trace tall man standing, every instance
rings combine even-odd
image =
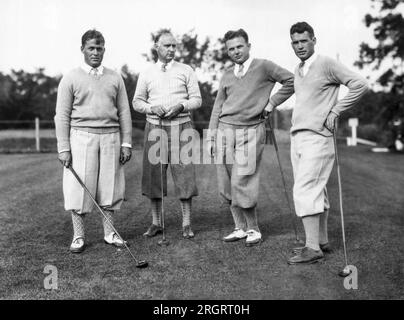
[[[123,165],[131,158],[131,145],[132,127],[130,111],[126,90],[121,76],[112,70],[104,67],[102,63],[105,47],[105,41],[103,36],[98,30],[88,30],[82,37],[82,44],[81,48],[84,58],[84,62],[82,66],[71,71],[62,78],[58,90],[55,120],[57,142],[60,162],[64,165],[63,188],[65,204],[65,209],[72,212],[72,216],[74,235],[70,250],[74,253],[81,253],[85,247],[84,215],[92,210],[93,204],[73,175],[67,168],[72,166],[107,215],[103,217],[104,237],[105,242],[119,247],[124,245],[122,241],[113,230],[111,226],[114,211],[119,209],[123,201],[125,185]]]
[[[326,187],[334,162],[334,149],[333,134],[335,121],[341,113],[354,105],[367,90],[367,83],[363,78],[349,70],[336,60],[315,53],[316,38],[312,27],[305,22],[299,22],[292,26],[290,32],[294,52],[301,61],[295,71],[295,80],[296,104],[293,112],[291,134],[291,155],[294,177],[294,185],[293,192],[296,214],[302,218],[306,237],[305,248],[295,248],[296,255],[288,260],[288,264],[296,264],[313,263],[323,258],[323,252],[330,252],[330,246],[328,242],[327,224],[329,205]],[[349,88],[348,94],[342,99],[338,101],[339,88],[341,84]]]
[[[175,186],[176,194],[180,200],[183,218],[182,224],[183,238],[193,238],[194,234],[191,228],[191,212],[192,198],[198,194],[196,185],[194,164],[190,163],[185,164],[181,160],[180,151],[185,142],[180,141],[181,132],[192,129],[190,111],[197,109],[201,106],[202,101],[196,75],[190,66],[174,61],[177,43],[170,30],[163,30],[155,38],[154,48],[157,53],[158,59],[156,63],[140,74],[133,102],[134,110],[147,115],[144,140],[143,166],[142,181],[142,194],[149,198],[151,203],[152,223],[143,236],[152,237],[162,232],[160,215],[162,202],[161,195],[161,179],[164,179],[164,196],[167,196],[167,170],[169,161]],[[154,129],[161,130],[168,137],[168,141],[163,140],[165,153],[160,150],[160,155],[166,154],[168,159],[159,159],[164,162],[162,178],[160,164],[149,159],[149,151],[156,142],[148,136]]]
[[[259,191],[259,169],[266,136],[263,113],[265,108],[268,112],[289,98],[293,93],[293,74],[268,60],[250,58],[250,46],[247,33],[242,29],[235,31],[228,31],[224,37],[228,55],[235,65],[224,73],[221,80],[209,123],[208,149],[212,156],[217,155],[218,188],[222,197],[230,203],[230,208],[235,224],[234,231],[222,239],[226,242],[235,241],[246,238],[246,245],[250,246],[259,243],[262,237],[258,225],[256,209]],[[271,92],[277,81],[283,85],[272,97]],[[247,167],[241,162],[247,150]]]

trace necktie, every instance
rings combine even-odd
[[[167,63],[163,63],[161,67],[161,70],[164,72],[166,72]]]
[[[243,64],[240,64],[239,67],[239,69],[237,73],[237,78],[240,79],[243,77],[243,71],[244,67]]]
[[[90,72],[91,75],[95,77],[99,76],[98,75],[98,69],[96,68],[92,68]]]
[[[299,65],[299,73],[300,77],[304,77],[304,69],[305,61],[302,61]]]

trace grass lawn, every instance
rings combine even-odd
[[[338,191],[335,170],[328,186],[332,209],[329,220],[330,242],[336,250],[322,262],[306,266],[288,266],[286,260],[291,254],[294,236],[273,146],[268,145],[265,150],[261,176],[259,200],[259,222],[265,241],[259,246],[248,248],[242,242],[226,244],[220,240],[234,228],[228,207],[222,204],[217,194],[217,180],[214,165],[199,165],[196,170],[200,195],[194,201],[193,228],[196,235],[193,240],[183,240],[181,236],[181,219],[179,202],[174,198],[172,180],[169,178],[169,196],[166,201],[166,217],[167,237],[171,243],[167,248],[156,245],[160,238],[146,239],[141,236],[151,221],[147,199],[141,195],[140,183],[142,150],[138,147],[126,169],[127,201],[116,215],[115,224],[122,236],[128,240],[135,255],[150,262],[149,269],[136,269],[127,252],[103,244],[101,222],[96,211],[86,217],[86,227],[88,246],[81,255],[73,255],[68,250],[72,235],[70,215],[63,210],[62,182],[62,169],[55,154],[0,154],[0,299],[318,299],[404,299],[403,263],[404,189],[404,156],[395,154],[376,154],[363,147],[349,148],[340,144],[340,150],[348,256],[349,262],[358,268],[358,290],[346,290],[337,272],[344,266],[338,205]],[[44,290],[44,267],[49,264],[58,268],[58,290]],[[287,142],[280,138],[281,156],[289,190],[293,183]],[[299,233],[304,234],[299,222]]]

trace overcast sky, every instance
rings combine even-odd
[[[64,73],[80,64],[83,60],[80,50],[80,40],[83,33],[90,28],[96,28],[105,34],[106,42],[104,65],[118,70],[123,64],[127,64],[132,71],[141,71],[145,66],[145,61],[141,54],[149,51],[151,45],[150,34],[162,27],[167,27],[177,34],[182,34],[192,29],[203,39],[208,36],[214,39],[221,37],[228,30],[242,27],[249,33],[253,56],[260,58],[268,58],[292,71],[298,62],[290,46],[289,29],[294,22],[305,20],[314,27],[318,41],[317,51],[324,54],[334,57],[339,53],[341,61],[350,67],[358,57],[359,45],[362,41],[372,42],[372,32],[363,25],[363,16],[370,11],[371,0],[192,0],[13,0],[0,0],[0,71],[9,72],[11,68],[30,71],[43,66],[50,75]]]

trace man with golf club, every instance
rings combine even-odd
[[[133,102],[133,106],[135,110],[146,115],[146,125],[144,135],[144,141],[142,183],[142,194],[150,199],[152,218],[152,223],[143,236],[152,237],[163,232],[163,243],[168,244],[165,240],[164,207],[164,198],[167,194],[167,170],[169,162],[174,182],[176,195],[180,199],[182,214],[182,234],[184,238],[193,238],[194,234],[191,228],[191,212],[192,198],[198,194],[196,184],[194,163],[183,163],[180,154],[180,150],[187,142],[180,139],[182,133],[186,130],[190,132],[193,127],[191,122],[190,111],[200,108],[202,101],[196,75],[190,66],[174,61],[175,54],[177,47],[177,42],[170,30],[162,29],[155,37],[154,48],[157,54],[157,62],[140,74]],[[159,132],[160,155],[157,159],[153,159],[153,151],[156,143],[154,135],[155,131]]]
[[[131,157],[132,124],[130,110],[126,91],[122,77],[114,71],[102,65],[105,48],[105,41],[103,36],[98,30],[88,30],[82,37],[81,51],[84,57],[83,65],[71,71],[62,78],[58,89],[55,122],[59,159],[64,166],[63,182],[64,204],[66,210],[71,211],[74,235],[70,248],[72,253],[81,253],[85,247],[84,215],[92,211],[94,203],[102,214],[102,218],[104,230],[104,241],[108,244],[120,247],[127,246],[113,226],[113,213],[120,208],[124,198],[125,183],[123,166]]]
[[[304,247],[298,247],[293,250],[295,255],[288,260],[288,264],[307,264],[321,260],[331,249],[328,238],[327,223],[328,219],[329,205],[326,186],[332,170],[336,153],[336,123],[340,113],[352,107],[367,92],[367,83],[363,78],[348,69],[336,60],[315,53],[316,38],[312,27],[307,22],[300,22],[293,25],[290,30],[291,42],[295,54],[301,61],[295,71],[294,87],[296,95],[296,102],[292,117],[291,140],[291,157],[294,179],[293,195],[296,213],[302,220],[305,232],[306,242]],[[338,93],[341,84],[348,87],[349,91],[342,99],[338,100]],[[343,220],[342,199],[340,195],[341,216]]]
[[[216,157],[219,194],[229,203],[235,226],[234,231],[222,239],[226,242],[231,242],[246,239],[247,247],[261,243],[262,236],[258,224],[256,209],[259,191],[259,175],[261,159],[266,137],[264,109],[271,110],[285,101],[294,93],[293,86],[293,74],[269,60],[251,58],[250,53],[251,46],[247,33],[242,29],[234,31],[229,31],[225,34],[224,39],[228,55],[235,65],[224,73],[221,79],[217,95],[210,118],[207,148],[212,157]],[[283,85],[272,97],[271,92],[277,82]],[[245,152],[247,152],[247,160],[244,164]]]

